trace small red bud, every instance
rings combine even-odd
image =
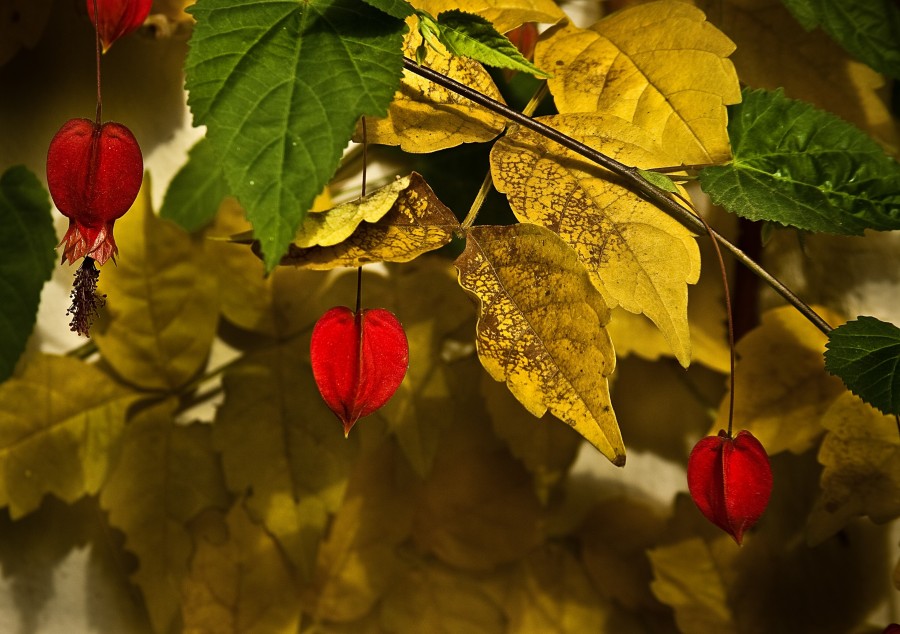
[[[407,338],[401,324],[391,312],[383,309],[366,309],[357,314],[345,307],[335,307],[326,312],[318,321],[313,329],[310,348],[312,371],[319,390],[326,403],[342,422],[346,437],[358,419],[372,413],[384,405],[397,390],[407,371],[409,354]]]
[[[102,265],[117,253],[113,232],[114,221],[123,215],[132,205],[139,192],[143,176],[143,163],[140,147],[130,130],[121,124],[110,122],[99,125],[89,119],[75,118],[65,123],[52,139],[47,155],[47,172],[48,186],[54,202],[61,213],[70,219],[69,228],[63,240],[65,246],[63,258],[71,264],[80,257],[89,256]]]
[[[104,52],[108,50],[116,40],[132,32],[141,26],[148,16],[151,10],[152,0],[91,0],[86,0],[88,14],[93,24],[97,25]],[[100,15],[99,21],[94,18],[94,5],[95,1]]]
[[[687,478],[690,495],[705,517],[731,535],[740,545],[744,531],[754,525],[762,515],[768,503],[773,483],[769,459],[761,443],[748,431],[742,429],[734,439],[721,430],[717,436],[711,436],[701,439],[695,446],[690,455],[687,468]]]

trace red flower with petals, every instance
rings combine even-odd
[[[98,11],[100,15],[99,20],[95,20],[94,7],[95,0],[86,0],[88,15],[99,31],[104,53],[109,49],[116,40],[132,32],[141,26],[148,16],[151,9],[152,0],[96,0]]]

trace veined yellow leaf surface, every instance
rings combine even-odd
[[[506,120],[463,97],[404,69],[400,87],[389,107],[388,116],[382,119],[366,118],[366,140],[370,143],[400,146],[405,152],[426,153],[457,146],[463,143],[486,142],[497,136],[505,128]],[[427,54],[423,65],[452,78],[499,101],[504,101],[488,72],[477,62],[471,59],[451,55],[441,44],[435,43],[439,51],[427,46]],[[422,39],[415,28],[411,28],[404,42],[404,54],[413,59]],[[358,128],[354,140],[362,141],[361,128]],[[418,19],[410,16],[410,22]]]
[[[181,586],[183,598],[182,611],[185,634],[296,634],[300,623],[301,611],[294,579],[277,543],[263,527],[253,522],[241,504],[237,502],[227,515],[224,535],[200,536],[190,567],[190,573]]]
[[[101,505],[109,514],[110,523],[126,534],[126,548],[138,557],[139,565],[132,578],[141,588],[154,629],[158,632],[170,632],[180,613],[181,584],[186,575],[194,543],[186,525],[201,511],[209,507],[228,508],[228,498],[217,457],[211,445],[211,426],[198,424],[187,426],[175,424],[174,417],[178,399],[171,399],[140,411],[130,422],[124,432],[119,458],[101,494]]]
[[[530,130],[517,127],[496,143],[491,153],[491,167],[496,189],[505,193],[519,221],[537,224],[554,231],[573,248],[610,307],[620,306],[629,312],[643,313],[657,325],[679,362],[687,367],[691,357],[690,334],[687,316],[687,285],[698,282],[700,270],[700,253],[692,233],[667,214],[622,186],[608,172]],[[574,114],[541,118],[543,122],[624,163],[644,167],[669,161],[665,153],[645,131],[618,117],[594,114]]]
[[[520,224],[506,227],[483,226],[472,228],[468,233],[465,252],[456,260],[460,284],[481,301],[476,339],[481,364],[496,381],[504,381],[515,396],[533,415],[540,417],[548,410],[574,428],[618,467],[625,464],[625,449],[610,401],[607,380],[615,365],[615,355],[604,325],[609,321],[609,310],[573,251],[552,232],[536,225]]]
[[[420,9],[427,11],[433,16],[437,17],[440,12],[456,9],[482,16],[493,23],[498,32],[505,33],[517,27],[526,22],[555,23],[566,16],[553,0],[458,0],[454,2],[447,0],[414,0],[410,3]]]
[[[206,363],[218,322],[218,282],[204,250],[196,239],[173,223],[155,216],[151,207],[149,177],[145,177],[141,192],[130,211],[116,222],[115,234],[120,253],[117,264],[102,267],[98,290],[108,295],[105,313],[92,330],[92,335],[104,358],[118,374],[141,388],[156,390],[175,390],[195,376]]]
[[[128,407],[138,399],[139,395],[125,388],[96,367],[70,357],[36,355],[17,375],[0,385],[0,507],[8,507],[11,518],[16,519],[36,509],[45,495],[51,494],[70,504],[84,495],[96,493],[106,480],[115,449],[119,443]]]
[[[653,135],[670,154],[674,165],[723,162],[731,157],[727,128],[727,105],[740,102],[741,98],[737,74],[728,56],[735,50],[734,43],[707,20],[702,12],[687,4],[672,0],[662,0],[616,12],[584,30],[568,24],[558,27],[538,43],[535,54],[535,64],[555,74],[549,83],[559,113],[580,113],[595,112],[615,115],[632,122]]]

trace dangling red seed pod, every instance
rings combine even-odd
[[[54,202],[61,213],[70,219],[70,225],[61,243],[65,245],[63,259],[71,264],[81,257],[90,256],[101,265],[118,253],[113,234],[114,221],[123,215],[131,206],[139,192],[143,176],[143,163],[140,147],[130,130],[121,124],[110,122],[99,125],[89,119],[75,118],[65,123],[51,141],[47,158],[47,172],[48,186]]]
[[[716,436],[711,436],[701,439],[695,446],[690,455],[687,468],[687,477],[690,494],[697,506],[706,518],[732,536],[737,543],[741,544],[744,531],[753,526],[762,515],[768,503],[773,483],[769,459],[762,445],[750,432],[743,430],[733,439],[723,430]]]
[[[91,20],[97,27],[103,46],[104,54],[116,40],[132,32],[141,26],[148,16],[151,10],[152,0],[90,0],[86,0],[88,14]],[[95,19],[94,10],[94,2],[96,1],[100,15],[99,21]]]
[[[900,634],[900,624],[893,623],[890,624],[884,629],[882,634]]]
[[[407,338],[401,324],[391,312],[383,309],[366,309],[356,314],[346,307],[333,307],[320,318],[313,329],[310,348],[312,371],[319,390],[326,403],[342,422],[346,437],[359,418],[369,415],[381,407],[390,399],[401,383],[407,371],[409,355]]]

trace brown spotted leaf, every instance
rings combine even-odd
[[[480,314],[476,334],[476,342],[481,363],[495,380],[504,381],[519,401],[534,415],[540,417],[548,410],[573,427],[611,461],[620,467],[625,462],[625,451],[619,428],[610,403],[607,380],[615,365],[615,356],[605,326],[609,319],[609,309],[571,249],[554,233],[537,225],[521,224],[504,227],[490,226],[473,227],[468,234],[466,249],[456,262],[461,285],[480,300]]]

